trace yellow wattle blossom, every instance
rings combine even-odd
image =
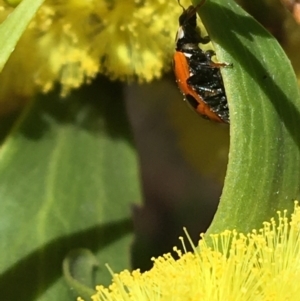
[[[300,274],[300,243],[299,238],[300,228],[300,209],[297,202],[291,220],[287,219],[287,213],[278,213],[278,220],[273,219],[269,222],[264,223],[262,229],[246,235],[231,231],[211,236],[212,242],[212,247],[207,246],[208,236],[201,240],[197,249],[195,247],[195,253],[187,252],[183,253],[175,249],[179,259],[175,259],[171,254],[167,254],[154,260],[154,266],[150,271],[142,273],[138,270],[132,272],[124,271],[113,276],[113,282],[108,288],[97,286],[97,293],[92,297],[93,301],[175,301],[290,301],[299,300],[300,292],[299,278]]]
[[[120,1],[94,0],[81,1],[77,0],[46,0],[26,30],[0,76],[1,85],[0,102],[10,97],[16,96],[27,97],[38,91],[48,92],[59,81],[62,85],[62,94],[66,94],[70,89],[78,87],[84,83],[89,81],[99,73],[104,74],[113,79],[129,80],[136,79],[141,82],[148,82],[161,76],[162,72],[170,68],[172,64],[172,55],[174,47],[174,39],[178,24],[178,17],[182,11],[176,0],[172,1],[158,0],[124,0]],[[0,22],[4,21],[13,9],[4,0],[0,0]],[[183,1],[183,5],[188,5],[187,1]]]

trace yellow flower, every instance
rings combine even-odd
[[[97,286],[97,293],[91,299],[95,301],[140,301],[145,300],[160,301],[276,301],[299,300],[300,292],[299,278],[300,274],[300,246],[299,242],[300,208],[296,202],[294,213],[289,221],[286,212],[278,214],[279,218],[276,223],[274,218],[269,222],[264,223],[263,228],[246,235],[232,231],[227,231],[223,233],[203,238],[194,253],[188,252],[181,253],[178,249],[174,249],[180,259],[175,259],[171,254],[167,254],[154,260],[154,266],[150,271],[142,273],[138,270],[132,272],[126,271],[113,275],[113,282],[108,288]],[[212,243],[210,248],[208,242]]]
[[[136,79],[141,82],[148,82],[161,76],[163,71],[167,70],[171,67],[175,35],[178,24],[178,17],[182,10],[177,1],[153,0],[126,0],[118,1],[96,0],[67,0],[63,1],[51,0],[46,0],[26,30],[0,76],[1,86],[0,101],[10,96],[30,96],[37,91],[47,92],[59,81],[62,85],[62,94],[66,94],[70,90],[88,82],[99,73],[104,74],[113,79],[130,80]],[[13,9],[4,2],[4,0],[0,0],[0,21],[4,20]],[[188,1],[183,1],[184,6]]]

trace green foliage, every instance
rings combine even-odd
[[[130,267],[130,247],[133,232],[131,212],[132,204],[141,200],[136,149],[133,144],[123,100],[122,85],[100,78],[88,87],[83,87],[64,99],[60,99],[58,91],[38,96],[29,103],[2,145],[0,156],[0,270],[0,295],[2,300],[73,300],[79,293],[86,297],[92,292],[95,283],[108,284],[111,276],[104,266],[107,261],[115,272]],[[212,0],[198,10],[216,48],[218,60],[232,63],[234,68],[224,68],[222,72],[229,102],[231,120],[229,161],[222,198],[218,211],[208,233],[218,232],[229,228],[247,232],[274,216],[277,209],[292,209],[294,199],[299,198],[300,162],[300,135],[298,128],[300,121],[300,97],[295,77],[289,62],[278,43],[257,23],[232,1]],[[31,18],[43,1],[23,0],[0,28],[1,45],[0,66],[1,70]],[[98,260],[99,267],[95,275],[95,268]]]
[[[216,0],[207,2],[199,10],[202,19],[207,28],[216,49],[218,60],[233,63],[233,69],[226,68],[222,69],[229,104],[231,121],[230,128],[230,148],[229,159],[223,192],[218,210],[208,233],[217,232],[228,228],[246,232],[250,231],[255,227],[259,227],[263,221],[275,216],[277,210],[293,209],[295,199],[299,198],[300,178],[300,133],[298,129],[300,122],[300,96],[295,76],[290,63],[277,41],[251,17],[233,1],[226,1]]]
[[[72,296],[62,278],[62,261],[72,249],[86,248],[92,251],[99,260],[100,267],[94,282],[90,287],[93,288],[98,282],[109,284],[111,276],[104,265],[107,261],[115,271],[130,267],[130,254],[129,249],[132,237],[131,205],[141,199],[136,155],[129,130],[122,98],[122,87],[119,83],[112,84],[102,78],[91,87],[82,88],[65,99],[61,99],[56,91],[45,96],[39,96],[25,111],[2,147],[0,161],[0,176],[1,180],[0,195],[1,200],[0,237],[0,265],[1,269],[0,286],[0,294],[3,300],[16,300],[21,298],[25,300],[66,300]]]
[[[23,0],[22,2],[9,16],[0,26],[0,43],[1,47],[0,58],[0,72],[2,71],[5,64],[16,45],[22,34],[26,28],[40,6],[45,0]]]

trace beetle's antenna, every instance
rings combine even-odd
[[[185,8],[181,5],[180,0],[178,0],[178,3],[181,8],[182,6],[183,11],[185,11]]]
[[[202,0],[198,5],[197,4],[195,8],[196,10],[202,6],[203,6],[206,1],[207,0]]]
[[[206,0],[202,0],[200,3],[195,6],[191,6],[187,9],[187,19],[191,18],[192,16],[196,14],[198,9],[205,4]],[[181,0],[178,0],[178,2],[181,7],[183,7],[179,2]],[[186,11],[184,8],[182,9],[185,11]]]

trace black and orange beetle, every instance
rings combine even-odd
[[[176,81],[185,99],[199,114],[205,118],[219,122],[229,123],[229,113],[225,91],[220,69],[219,68],[230,65],[225,63],[214,63],[211,58],[216,54],[213,50],[204,51],[199,47],[199,43],[206,44],[211,40],[208,36],[204,37],[201,36],[200,30],[197,26],[197,20],[196,13],[198,8],[204,4],[205,0],[196,6],[190,6],[186,9],[183,8],[183,12],[179,18],[179,28],[177,32],[175,43],[176,43],[176,50],[174,56],[174,72],[176,77]]]

